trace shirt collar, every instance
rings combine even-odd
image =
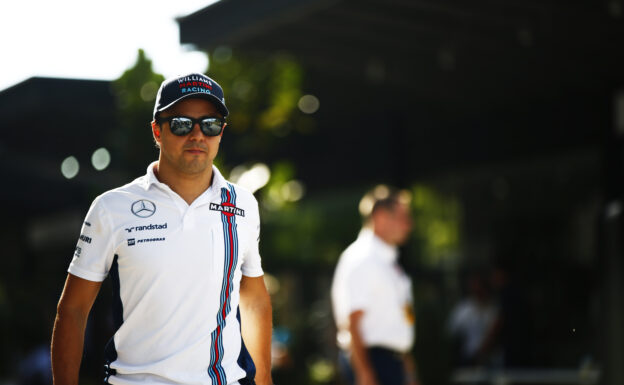
[[[363,240],[369,243],[371,250],[373,250],[372,254],[378,257],[385,262],[389,263],[393,263],[397,261],[398,255],[398,248],[395,246],[387,243],[376,235],[372,229],[368,228],[363,228],[359,234],[358,238]]]
[[[143,178],[142,185],[145,190],[148,190],[151,185],[154,184],[158,184],[160,183],[156,176],[155,177],[154,169],[159,161],[154,161],[148,165],[146,172],[146,174]]]
[[[149,189],[151,185],[163,185],[156,176],[154,170],[159,161],[154,161],[147,166],[146,174],[143,179],[142,185],[145,190]],[[213,174],[213,178],[212,183],[208,190],[212,189],[216,189],[218,192],[221,187],[227,187],[227,182],[220,172],[214,164],[212,167]]]
[[[209,189],[213,189],[220,192],[220,188],[224,187],[227,188],[228,186],[228,182],[223,176],[217,168],[217,167],[213,165],[212,167],[213,175],[211,186],[210,185]]]

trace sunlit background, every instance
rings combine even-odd
[[[195,50],[192,46],[180,44],[178,28],[175,18],[188,14],[214,2],[216,0],[191,0],[180,2],[139,0],[135,1],[114,0],[105,2],[85,2],[77,0],[44,1],[40,0],[13,1],[0,3],[0,50],[4,57],[0,79],[0,90],[33,76],[110,80],[118,77],[133,64],[138,48],[144,49],[154,63],[154,70],[168,77],[180,73],[205,70],[208,61],[205,53]]]

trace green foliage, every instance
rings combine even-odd
[[[124,163],[123,168],[134,175],[139,174],[145,169],[146,163],[156,158],[157,152],[152,138],[150,125],[156,94],[161,82],[165,79],[162,75],[155,73],[152,68],[152,62],[145,54],[143,50],[139,50],[136,63],[129,69],[124,72],[121,77],[113,82],[112,87],[117,105],[118,125],[113,131],[114,150],[119,152]]]
[[[354,240],[360,226],[360,220],[357,211],[357,202],[359,198],[359,192],[347,191],[335,191],[320,193],[308,196],[297,202],[284,202],[279,208],[272,205],[271,193],[279,184],[266,186],[262,191],[263,221],[262,250],[263,254],[271,257],[266,259],[269,267],[278,269],[301,268],[332,271],[339,255],[349,242]]]
[[[297,104],[303,93],[304,74],[300,64],[289,56],[279,55],[257,57],[250,55],[234,54],[226,47],[219,47],[210,56],[209,76],[214,79],[223,87],[227,105],[230,112],[226,134],[230,142],[235,142],[235,148],[227,147],[228,152],[219,155],[246,161],[258,160],[265,161],[282,142],[281,139],[296,130],[301,132],[313,130],[314,121],[302,114],[297,108]]]
[[[226,57],[217,54],[213,55],[210,64],[209,76],[213,77],[223,87],[227,104],[231,114],[229,119],[234,129],[240,132],[252,130],[267,131],[277,131],[287,123],[296,109],[298,100],[302,95],[302,87],[303,73],[300,65],[288,56],[277,55],[261,58],[239,55],[230,55]]]
[[[460,235],[462,214],[459,201],[455,198],[442,195],[433,188],[422,184],[416,184],[411,188],[413,196],[414,232],[413,240],[416,245],[416,251],[421,257],[421,263],[430,267],[439,267],[457,262],[461,239]]]

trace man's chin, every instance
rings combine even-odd
[[[184,162],[181,165],[180,170],[187,174],[200,174],[205,172],[211,168],[211,164],[209,161],[196,159],[190,161]]]

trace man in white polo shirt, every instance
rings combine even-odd
[[[164,81],[158,92],[152,125],[153,136],[160,150],[159,159],[148,167],[145,175],[122,187],[106,192],[95,199],[85,219],[58,308],[52,342],[53,377],[56,385],[77,384],[87,317],[103,280],[110,276],[114,292],[113,313],[117,330],[106,348],[106,383],[127,385],[136,384],[205,384],[209,385],[248,384],[267,385],[272,384],[270,370],[271,304],[265,286],[258,247],[260,223],[257,202],[251,193],[225,180],[213,163],[218,151],[228,113],[221,86],[203,74],[190,74]]]
[[[410,352],[414,338],[414,319],[412,309],[411,281],[397,263],[398,252],[397,247],[405,242],[410,232],[412,224],[409,208],[409,193],[392,189],[382,185],[365,195],[360,204],[360,210],[366,222],[357,239],[340,256],[334,275],[331,291],[333,310],[338,332],[337,339],[340,350],[340,367],[346,381],[351,384],[366,385],[400,385],[417,384]]]

